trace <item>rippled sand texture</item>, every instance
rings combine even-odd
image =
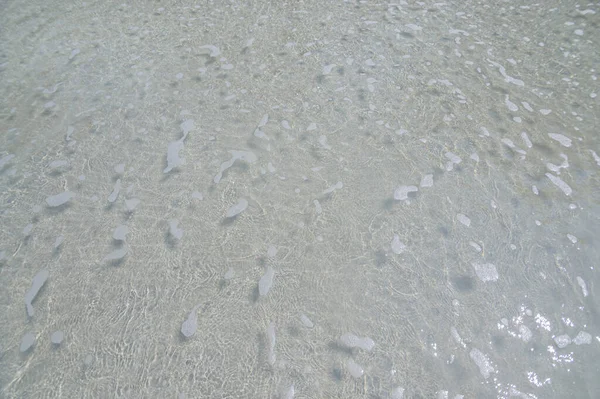
[[[600,337],[598,287],[600,219],[600,84],[600,8],[597,3],[492,1],[488,2],[264,1],[132,2],[0,1],[0,397],[14,398],[597,398]]]

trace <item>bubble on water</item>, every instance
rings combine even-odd
[[[496,268],[494,264],[488,263],[483,264],[477,263],[471,263],[479,279],[484,282],[495,281],[499,278],[499,276]]]
[[[115,228],[115,229],[113,233],[113,239],[119,241],[125,241],[126,237],[128,233],[128,227],[125,225],[120,225]]]
[[[113,203],[115,202],[119,195],[121,188],[121,180],[119,179],[117,179],[113,188],[113,190],[109,196],[108,198],[108,202]]]
[[[123,163],[119,164],[117,164],[114,168],[115,173],[119,174],[123,174],[125,170],[125,166],[127,166]]]
[[[266,271],[260,279],[258,285],[259,295],[262,296],[266,296],[272,287],[275,273],[274,269],[272,267],[268,267]]]
[[[337,182],[337,183],[331,186],[325,190],[324,189],[323,194],[328,194],[333,192],[334,191],[343,187],[343,183],[340,181]]]
[[[589,333],[582,331],[581,330],[573,340],[573,343],[576,345],[591,344],[592,342],[592,337]]]
[[[64,338],[64,333],[61,331],[55,331],[51,336],[51,340],[52,344],[56,345],[60,345],[62,342]]]
[[[471,222],[470,218],[465,215],[461,213],[458,213],[457,216],[457,220],[464,225],[468,227],[470,226]]]
[[[582,295],[585,297],[589,296],[588,295],[587,285],[586,285],[585,281],[582,277],[578,276],[576,277],[577,281],[582,291]]]
[[[405,251],[406,247],[406,245],[402,242],[400,240],[399,236],[395,233],[394,236],[391,242],[391,247],[392,251],[396,254],[401,254]]]
[[[68,161],[66,160],[54,160],[56,161],[52,161],[49,165],[49,168],[53,170],[53,171],[57,171],[57,170],[66,168],[70,165]]]
[[[525,144],[528,148],[532,148],[532,143],[529,138],[526,132],[521,132],[521,137]]]
[[[560,178],[551,174],[552,173],[546,173],[545,176],[549,178],[552,183],[562,190],[565,195],[569,196],[573,193],[571,187]]]
[[[258,138],[269,140],[268,136],[262,131],[258,128],[254,130],[254,136],[256,136]]]
[[[474,160],[475,162],[479,162],[480,160],[479,155],[477,153],[473,153],[470,155],[470,159]]]
[[[182,323],[180,331],[184,337],[189,338],[194,335],[197,329],[198,325],[198,320],[197,311],[200,306],[196,306],[189,314],[185,321]]]
[[[536,185],[533,185],[532,187],[532,191],[535,195],[539,195],[539,191]]]
[[[281,399],[293,399],[295,395],[295,390],[294,385],[291,385],[288,389],[283,392],[281,396]]]
[[[272,321],[266,331],[268,346],[268,354],[267,356],[268,362],[272,367],[275,363],[276,359],[275,349],[276,341],[276,336],[275,325]]]
[[[503,138],[502,140],[501,138],[501,142],[505,144],[506,145],[511,148],[515,148],[515,144],[511,140],[507,138]]]
[[[180,128],[182,131],[182,136],[180,140],[182,140],[182,141],[186,139],[189,132],[194,129],[195,125],[195,123],[193,119],[186,119],[180,124]]]
[[[521,103],[525,109],[529,111],[530,112],[534,112],[533,108],[532,108],[528,102],[521,102]]]
[[[481,246],[474,242],[475,241],[470,241],[469,243],[477,252],[481,252],[482,250]]]
[[[562,134],[556,133],[549,133],[548,136],[552,139],[559,142],[562,145],[566,147],[571,147],[572,143],[571,139]]]
[[[491,373],[495,372],[495,369],[494,369],[484,353],[474,347],[470,352],[469,356],[475,363],[479,367],[480,373],[485,379],[489,378]]]
[[[175,168],[177,168],[185,164],[185,158],[180,157],[179,153],[184,147],[183,139],[182,139],[169,143],[167,150],[167,167],[163,171],[164,174],[168,173]]]
[[[420,183],[420,187],[422,188],[427,187],[432,187],[433,185],[433,174],[426,174],[428,175],[424,175]]]
[[[395,387],[390,394],[390,399],[403,399],[404,397],[404,393],[405,389],[401,387]]]
[[[556,344],[560,349],[564,348],[570,344],[571,344],[572,341],[568,334],[564,334],[562,335],[556,336],[555,335],[554,340]]]
[[[246,199],[242,198],[237,203],[229,208],[226,213],[226,218],[230,218],[234,217],[238,215],[242,212],[247,209],[248,205],[248,201]]]
[[[34,345],[36,340],[35,336],[33,332],[27,332],[23,337],[21,341],[20,348],[20,353],[24,353],[30,350]]]
[[[291,129],[289,122],[287,120],[283,120],[281,123],[282,127],[287,130]]]
[[[310,123],[306,130],[308,131],[312,131],[317,129],[317,127],[316,123],[312,122],[314,123]]]
[[[217,46],[211,44],[205,45],[198,47],[198,50],[200,50],[200,54],[207,54],[207,52],[210,57],[216,57],[220,55],[221,53],[220,49]]]
[[[324,65],[322,72],[323,75],[327,75],[330,74],[334,67],[335,69],[336,65],[337,64],[329,64],[325,66]]]
[[[140,202],[140,200],[136,198],[132,198],[134,199],[126,199],[125,201],[125,205],[128,212],[130,212],[134,211],[139,204]]]
[[[448,152],[444,155],[453,163],[458,164],[462,161],[460,157],[455,154],[451,152]]]
[[[103,261],[108,262],[112,262],[117,261],[123,259],[126,255],[128,251],[127,247],[123,247],[114,250],[106,256],[103,260]]]
[[[315,206],[315,210],[317,214],[321,214],[322,212],[322,207],[319,201],[318,200],[314,200],[313,202]]]
[[[24,238],[25,238],[29,237],[33,229],[34,225],[32,223],[28,223],[30,224],[26,225],[22,232]]]
[[[226,280],[231,280],[235,275],[234,269],[230,267],[225,274],[223,278]]]
[[[184,230],[178,227],[179,220],[175,219],[171,219],[168,223],[169,223],[169,234],[174,238],[178,240],[180,240],[183,236]]]
[[[264,114],[260,121],[258,125],[259,129],[260,127],[264,127],[267,124],[269,120],[269,116],[268,114]]]
[[[303,325],[307,328],[312,328],[314,327],[314,323],[304,314],[301,314],[300,316],[300,320]]]
[[[69,59],[70,60],[71,60],[77,55],[80,53],[80,49],[78,48],[74,49],[73,49],[70,54]]]
[[[575,236],[571,234],[567,234],[567,238],[574,244],[578,242],[577,236],[576,238]]]
[[[559,175],[561,169],[570,167],[569,166],[568,157],[564,154],[560,154],[560,155],[563,159],[563,161],[561,165],[555,165],[551,163],[547,163],[546,165],[548,169],[554,172]]]
[[[448,171],[452,171],[454,167],[455,164],[458,164],[462,162],[461,158],[455,154],[451,152],[447,152],[445,155],[446,157],[449,161],[446,165],[446,170]]]
[[[456,327],[452,326],[450,329],[451,334],[456,343],[462,346],[462,347],[466,347],[466,344],[460,335]]]
[[[359,337],[351,333],[346,333],[341,336],[339,340],[342,345],[348,348],[357,348],[362,349],[368,351],[372,351],[375,345],[374,341],[368,337]]]
[[[574,34],[579,36],[583,36],[584,32],[582,29],[576,29],[575,31],[574,29]]]
[[[505,95],[505,104],[510,111],[514,112],[518,111],[518,106],[512,102],[510,100],[508,95]]]
[[[74,193],[67,191],[46,198],[46,202],[49,207],[58,207],[63,205],[70,201],[75,195]]]
[[[235,162],[239,160],[244,161],[248,163],[254,163],[258,159],[256,155],[252,152],[248,151],[243,151],[231,150],[228,152],[232,154],[232,158],[228,161],[224,162],[220,165],[220,170],[217,175],[213,178],[214,183],[219,183],[223,176],[223,173],[232,166]]]
[[[276,256],[278,251],[276,247],[273,245],[269,245],[269,246],[267,250],[267,256],[272,259]]]
[[[84,363],[86,366],[90,366],[92,364],[93,360],[93,356],[90,354],[88,354],[84,359]]]
[[[56,239],[53,246],[55,250],[56,249],[64,242],[64,237],[65,236],[61,235],[56,238]]]
[[[402,185],[404,186],[400,186],[395,190],[394,195],[394,199],[397,200],[404,200],[408,199],[409,193],[416,192],[419,190],[416,186],[406,186]]]
[[[547,115],[551,113],[552,111],[549,109],[540,109],[539,112],[543,115]]]
[[[71,139],[71,135],[72,135],[74,131],[74,127],[72,126],[68,126],[67,131],[65,138],[66,141],[70,141]]]
[[[202,193],[198,191],[194,191],[191,196],[192,196],[193,199],[202,200],[203,200],[203,195]]]
[[[363,367],[357,364],[353,359],[349,359],[346,364],[347,368],[347,369],[352,377],[357,379],[358,378],[362,377],[364,373],[364,371]]]
[[[1,159],[0,157],[0,171],[2,171],[9,162],[10,161],[14,158],[15,158],[15,154],[6,154],[8,155],[4,155]]]
[[[514,78],[510,76],[506,73],[505,67],[489,59],[487,59],[488,62],[497,67],[501,75],[505,78],[505,82],[506,82],[517,85],[518,86],[524,86],[524,82],[521,80]]]
[[[29,317],[33,317],[34,311],[32,304],[41,289],[45,284],[49,276],[49,272],[48,269],[43,269],[35,275],[32,281],[31,286],[25,296],[25,302],[27,314]]]
[[[327,142],[327,138],[325,135],[321,135],[318,140],[319,144],[324,148],[328,150],[329,150],[332,148]]]

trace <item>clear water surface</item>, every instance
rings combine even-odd
[[[599,238],[600,234],[600,3],[565,1],[230,1],[40,1],[4,0],[0,2],[0,392],[3,398],[600,398]]]

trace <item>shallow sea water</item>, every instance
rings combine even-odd
[[[598,296],[600,247],[600,99],[600,3],[561,1],[393,1],[126,1],[48,2],[0,1],[0,397],[13,398],[595,398],[600,397],[600,313]]]

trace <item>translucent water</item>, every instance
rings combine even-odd
[[[600,35],[598,2],[546,1],[265,1],[136,2],[0,0],[0,398],[597,398],[600,387],[597,369],[600,356],[599,280],[600,238]]]

